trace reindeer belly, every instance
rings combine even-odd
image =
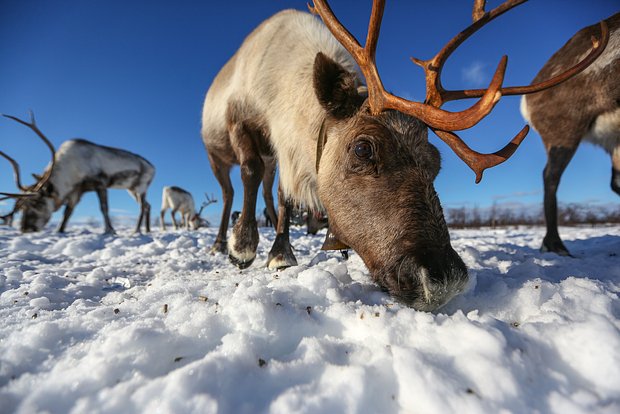
[[[620,146],[620,108],[617,108],[612,111],[607,112],[597,117],[592,126],[584,138],[587,141],[604,148],[610,155],[616,147]]]
[[[108,188],[119,189],[127,189],[132,188],[138,185],[141,177],[140,171],[134,170],[126,170],[120,171],[114,173],[108,177]]]

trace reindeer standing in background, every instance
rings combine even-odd
[[[105,224],[105,233],[114,233],[108,211],[107,188],[127,189],[140,206],[140,214],[135,231],[139,232],[143,222],[148,233],[150,229],[150,206],[146,199],[146,192],[154,176],[155,167],[143,157],[124,150],[103,146],[81,139],[66,140],[56,151],[50,141],[38,128],[32,113],[30,123],[13,116],[5,116],[31,128],[48,146],[52,154],[52,159],[45,171],[35,184],[26,187],[21,184],[18,164],[4,153],[0,154],[9,160],[13,166],[17,186],[22,192],[17,194],[13,193],[0,193],[8,198],[17,198],[14,211],[22,210],[21,231],[26,232],[40,231],[51,218],[52,213],[65,206],[63,218],[58,230],[63,233],[74,208],[80,200],[83,193],[93,191],[97,192]]]
[[[547,229],[540,251],[569,255],[558,233],[557,200],[556,195],[561,176],[582,140],[601,146],[611,156],[612,166],[611,189],[620,195],[620,12],[605,20],[610,30],[610,40],[605,50],[595,63],[578,75],[557,87],[522,98],[521,110],[524,117],[540,135],[546,148],[548,160],[543,174],[544,184],[544,210]],[[553,55],[536,76],[533,82],[539,82],[575,64],[588,50],[591,37],[597,33],[597,25],[592,25],[581,30]]]
[[[428,142],[428,128],[435,131],[476,174],[476,181],[480,180],[484,169],[495,166],[510,157],[527,133],[527,126],[504,148],[493,154],[480,154],[468,147],[454,132],[472,127],[489,114],[503,94],[523,94],[553,86],[587,67],[601,52],[604,40],[576,66],[546,82],[528,87],[502,88],[507,58],[502,59],[487,90],[447,91],[441,86],[440,74],[445,61],[460,44],[485,24],[525,0],[509,0],[489,12],[484,11],[484,1],[475,0],[472,25],[453,38],[434,58],[427,61],[413,60],[426,71],[427,97],[425,103],[408,101],[391,94],[384,89],[375,64],[375,54],[385,1],[374,0],[366,43],[363,47],[338,20],[324,0],[315,0],[311,10],[320,15],[325,25],[309,14],[291,10],[280,12],[264,22],[247,37],[239,49],[216,76],[205,98],[202,121],[202,136],[213,171],[222,188],[224,206],[220,230],[212,250],[228,252],[230,260],[240,268],[247,268],[256,257],[258,234],[255,216],[257,192],[267,166],[276,158],[280,169],[277,232],[267,263],[271,269],[296,265],[289,237],[289,214],[292,202],[327,212],[334,246],[350,246],[360,255],[375,281],[399,300],[422,311],[436,309],[462,290],[468,279],[465,264],[451,246],[448,231],[433,183],[440,169],[439,151]],[[232,189],[228,175],[232,164],[240,164],[244,193],[242,212],[227,243],[226,233],[232,200]],[[440,108],[447,100],[481,97],[474,105],[462,112],[447,112]],[[367,81],[367,94],[362,90],[356,63]],[[603,40],[607,32],[604,23],[601,27]]]
[[[178,211],[181,215],[182,222],[181,225],[187,230],[191,228],[195,230],[201,226],[204,220],[200,217],[204,208],[218,201],[213,198],[206,195],[206,201],[202,203],[200,209],[196,211],[193,197],[188,191],[176,186],[165,186],[162,192],[162,205],[160,215],[160,221],[162,230],[166,230],[164,217],[166,210],[171,209],[170,213],[175,230],[179,228],[175,215]]]

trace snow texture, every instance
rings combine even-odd
[[[149,235],[133,235],[128,228],[119,230],[119,236],[101,235],[96,227],[76,227],[64,236],[51,231],[22,235],[14,228],[0,227],[0,413],[37,413],[264,413],[620,413],[620,227],[560,229],[567,246],[575,258],[538,253],[543,229],[475,230],[452,231],[453,246],[467,264],[471,280],[467,291],[436,313],[419,312],[394,302],[374,284],[357,254],[344,261],[338,253],[319,251],[323,236],[306,236],[301,228],[291,231],[299,266],[275,273],[263,267],[275,233],[263,228],[256,263],[242,272],[230,264],[225,256],[207,254],[217,230],[155,232]]]

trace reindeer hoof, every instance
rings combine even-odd
[[[568,250],[564,245],[561,240],[550,241],[548,240],[543,240],[542,247],[541,245],[540,252],[542,253],[546,253],[548,252],[555,253],[561,256],[569,257],[573,257]]]
[[[253,263],[254,259],[255,258],[252,258],[248,260],[242,260],[235,257],[231,255],[227,256],[229,257],[230,262],[242,270],[247,268]]]
[[[298,264],[294,256],[290,256],[283,254],[279,254],[273,257],[269,257],[267,264],[268,269],[273,270],[281,270],[290,267],[299,265]]]
[[[282,234],[278,234],[268,255],[267,266],[270,270],[277,270],[299,265],[294,255],[292,247],[287,236]]]
[[[226,242],[220,242],[216,241],[209,251],[210,254],[213,255],[220,253],[222,254],[226,254],[227,252],[227,246]]]

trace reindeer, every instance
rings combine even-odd
[[[497,165],[511,156],[527,133],[526,126],[505,147],[493,154],[480,154],[468,147],[454,132],[472,127],[489,113],[503,94],[522,94],[553,86],[587,67],[600,53],[603,41],[578,65],[540,85],[506,88],[502,87],[507,58],[502,59],[488,88],[483,90],[447,91],[441,86],[440,75],[444,62],[460,44],[485,24],[525,0],[510,0],[486,13],[483,1],[475,1],[472,24],[448,43],[434,58],[425,61],[414,59],[425,71],[427,86],[426,103],[412,102],[388,93],[383,87],[375,62],[375,54],[385,0],[373,0],[366,46],[362,46],[338,20],[324,0],[315,0],[310,12],[319,14],[325,25],[309,14],[293,10],[282,11],[264,22],[247,37],[239,49],[217,75],[206,95],[202,118],[202,136],[212,169],[222,188],[224,204],[221,225],[212,251],[228,252],[229,260],[240,268],[247,268],[255,259],[258,240],[255,212],[257,192],[267,164],[277,159],[280,175],[278,190],[279,205],[276,238],[268,256],[267,267],[274,268],[293,266],[296,262],[289,240],[289,212],[293,203],[326,212],[329,218],[328,248],[350,247],[360,255],[374,280],[398,300],[417,309],[430,310],[438,308],[463,289],[468,279],[466,266],[452,247],[440,203],[432,183],[440,170],[440,154],[428,141],[428,128],[435,131],[474,172],[479,183],[484,169]],[[233,164],[240,164],[244,193],[242,213],[227,242],[226,231],[232,198],[229,171]],[[447,112],[440,108],[447,100],[480,97],[474,105],[462,112]],[[366,81],[366,89],[356,70],[358,65]]]
[[[202,226],[205,220],[201,218],[201,214],[205,207],[218,201],[217,200],[205,194],[207,200],[202,203],[200,209],[196,211],[193,197],[188,191],[176,186],[165,186],[162,192],[162,205],[160,215],[160,221],[162,230],[166,231],[164,216],[166,210],[171,209],[170,215],[171,215],[175,230],[179,228],[175,216],[178,210],[181,214],[182,221],[181,225],[187,230],[191,228],[195,230]]]
[[[154,176],[155,168],[150,162],[140,156],[124,150],[100,145],[81,139],[66,140],[56,151],[50,140],[39,130],[31,111],[31,122],[27,122],[16,117],[7,115],[3,115],[30,128],[45,142],[52,154],[51,162],[35,184],[26,187],[21,184],[18,164],[4,153],[0,154],[9,160],[13,166],[17,186],[22,193],[0,193],[6,197],[17,199],[14,211],[22,211],[21,232],[31,232],[40,231],[51,218],[52,213],[65,206],[63,218],[57,232],[65,232],[67,223],[75,207],[85,192],[93,191],[97,193],[104,220],[106,233],[114,233],[108,211],[107,188],[127,189],[140,206],[140,214],[135,231],[140,233],[141,225],[144,221],[146,231],[150,232],[150,206],[146,199],[146,192]]]
[[[604,20],[610,29],[610,40],[606,49],[596,62],[580,74],[555,88],[523,97],[521,103],[521,111],[524,117],[541,136],[547,153],[548,160],[543,173],[544,189],[544,208],[546,224],[546,234],[543,239],[541,252],[552,252],[562,255],[571,255],[563,243],[558,232],[557,207],[557,191],[562,174],[573,156],[582,140],[601,146],[610,155],[612,163],[611,189],[620,195],[620,12]],[[589,39],[597,32],[597,25],[592,25],[581,30],[553,55],[536,76],[533,82],[538,82],[549,77],[573,64],[588,51]]]

